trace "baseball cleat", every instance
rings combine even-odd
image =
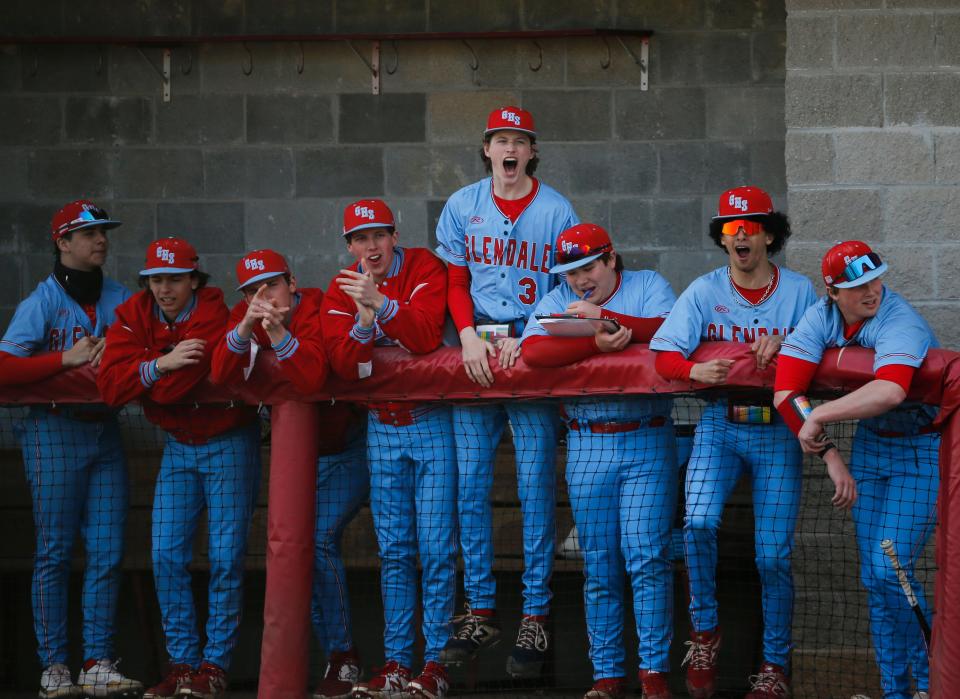
[[[465,614],[454,618],[454,622],[460,624],[456,632],[447,642],[440,654],[439,662],[449,665],[458,665],[464,662],[475,659],[480,651],[494,646],[499,642],[501,633],[500,625],[493,610],[478,610],[474,612],[467,604]]]
[[[50,699],[80,696],[80,689],[73,683],[69,669],[65,664],[56,663],[47,667],[41,675],[39,695],[40,699]]]
[[[449,691],[449,684],[446,669],[442,664],[432,661],[427,663],[419,676],[408,684],[406,690],[406,695],[426,699],[444,699]]]
[[[383,667],[375,669],[373,675],[368,681],[360,683],[354,688],[353,697],[366,697],[380,699],[399,699],[405,696],[405,691],[410,682],[411,676],[411,670],[395,661],[389,661]]]
[[[545,627],[547,616],[541,616],[525,615],[521,622],[516,643],[506,663],[506,672],[515,679],[527,679],[539,677],[546,658],[546,654],[549,647],[549,634]]]
[[[641,694],[644,699],[672,699],[672,694],[669,688],[667,673],[640,669],[639,674],[639,678],[641,686]]]
[[[625,699],[627,692],[626,681],[626,677],[616,677],[612,678],[605,678],[595,681],[594,685],[584,694],[583,699]]]
[[[108,659],[87,659],[79,675],[77,684],[82,694],[88,697],[139,697],[143,691],[143,686],[141,682],[125,677],[117,668],[120,659],[115,661]]]
[[[199,699],[219,699],[224,696],[228,685],[225,669],[204,660],[200,666],[180,687],[179,696],[190,696]]]
[[[692,632],[690,641],[685,642],[689,649],[681,665],[687,667],[686,678],[686,686],[691,699],[710,699],[716,690],[717,658],[722,638],[719,627],[710,631]]]
[[[188,681],[193,671],[191,666],[187,664],[170,663],[165,671],[164,675],[159,683],[147,689],[143,695],[143,699],[172,699],[179,694],[180,687]]]
[[[764,663],[757,675],[750,676],[751,690],[744,699],[785,699],[790,697],[789,681],[782,666],[771,663]]]
[[[355,649],[352,648],[346,651],[336,651],[329,654],[327,667],[323,677],[312,695],[312,699],[345,699],[351,696],[360,676],[360,664],[358,655]]]

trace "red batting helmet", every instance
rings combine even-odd
[[[512,106],[506,106],[492,110],[488,118],[484,134],[486,136],[501,130],[513,130],[527,133],[536,139],[536,134],[533,117],[531,113],[518,107]]]
[[[347,205],[344,211],[343,235],[346,236],[357,231],[370,228],[380,228],[384,227],[395,228],[394,215],[386,203],[379,199],[363,199]]]
[[[61,208],[53,217],[51,224],[51,236],[54,241],[73,231],[96,226],[101,226],[106,229],[114,228],[121,225],[120,221],[111,220],[106,211],[87,200],[81,199],[70,203]]]
[[[237,263],[236,270],[237,277],[239,284],[238,291],[251,284],[278,276],[290,273],[289,267],[284,257],[275,251],[268,249],[260,249],[248,253]]]
[[[826,285],[841,288],[849,288],[862,285],[884,274],[889,266],[865,243],[861,241],[852,240],[838,243],[829,249],[822,259],[822,273]]]
[[[145,268],[139,272],[141,276],[147,276],[161,274],[182,274],[199,270],[198,256],[194,247],[184,239],[173,237],[158,239],[149,245],[146,253]]]
[[[770,196],[763,190],[757,187],[742,186],[727,190],[719,197],[718,212],[712,219],[717,220],[741,218],[758,215],[767,215],[773,212],[773,205]]]
[[[596,224],[588,223],[581,223],[561,232],[556,241],[555,254],[556,264],[548,270],[552,274],[565,272],[588,264],[597,259],[603,254],[613,250],[612,242],[606,230]]]

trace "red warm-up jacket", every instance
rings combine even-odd
[[[320,391],[329,373],[329,363],[323,345],[321,305],[324,295],[319,288],[302,288],[298,290],[299,301],[292,311],[288,329],[290,340],[298,343],[294,352],[277,363],[284,376],[299,393],[307,397]],[[318,427],[320,442],[320,454],[330,454],[342,452],[350,438],[362,428],[363,412],[355,406],[339,402],[334,404],[321,403]],[[244,382],[243,372],[250,364],[250,352],[241,354],[231,350],[225,337],[214,348],[210,378],[217,384],[240,385]],[[258,346],[258,352],[273,351],[271,340],[260,324],[254,326],[252,341]],[[248,307],[247,300],[241,300],[231,310],[227,333],[236,328],[246,314]]]
[[[206,378],[210,370],[210,358],[214,348],[223,339],[228,315],[221,289],[203,288],[195,292],[196,304],[189,316],[177,323],[169,323],[158,313],[153,296],[147,289],[137,294],[116,308],[117,319],[108,331],[104,353],[97,379],[97,385],[104,400],[111,405],[118,405],[135,400],[141,401],[147,419],[168,432],[179,441],[190,444],[199,444],[236,427],[249,423],[256,415],[255,409],[246,406],[230,407],[205,405],[194,402],[203,397],[190,395],[194,388]],[[204,339],[207,343],[203,359],[198,364],[165,373],[149,388],[141,380],[140,364],[153,360],[170,351],[177,343],[189,339]]]

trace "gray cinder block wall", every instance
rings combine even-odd
[[[534,112],[541,135],[542,179],[571,197],[581,217],[609,226],[631,265],[659,268],[680,291],[692,278],[721,262],[717,251],[705,236],[706,222],[723,188],[750,181],[766,187],[785,206],[783,98],[785,11],[782,0],[601,2],[526,0],[297,3],[237,2],[121,3],[60,1],[6,6],[0,58],[0,248],[14,263],[0,279],[0,321],[4,326],[15,305],[51,268],[47,228],[53,211],[69,199],[89,195],[126,223],[112,235],[112,271],[131,283],[150,239],[176,233],[194,241],[217,283],[230,288],[235,260],[247,249],[270,245],[289,255],[302,282],[325,285],[346,258],[338,232],[343,204],[363,196],[383,196],[399,214],[401,236],[409,244],[432,245],[434,222],[448,194],[483,174],[477,152],[488,110],[504,103],[520,103]],[[57,45],[17,43],[18,39],[41,36],[89,37],[204,36],[371,32],[427,32],[596,27],[652,29],[650,90],[640,91],[640,68],[614,37],[502,41],[402,41],[382,46],[382,95],[371,95],[369,70],[345,42],[184,43],[173,50],[172,100],[160,99],[160,48],[125,44]],[[357,51],[369,59],[370,42],[355,41]],[[625,43],[639,54],[639,39],[627,37]]]
[[[858,237],[875,246],[892,264],[887,281],[921,309],[947,347],[960,346],[960,328],[956,321],[960,296],[960,118],[960,1],[945,0],[787,0],[786,169],[791,216],[797,236],[788,253],[788,262],[817,279],[820,257],[832,241]]]

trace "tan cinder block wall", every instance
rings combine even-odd
[[[786,70],[786,173],[790,211],[796,235],[788,253],[789,264],[817,279],[820,257],[833,240],[859,238],[871,243],[891,264],[888,283],[921,309],[947,347],[960,347],[960,326],[955,322],[960,303],[960,5],[955,0],[788,0]]]

